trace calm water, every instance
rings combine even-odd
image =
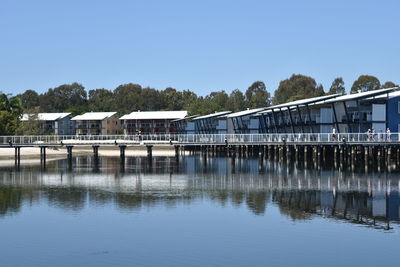
[[[262,165],[257,158],[236,159],[234,165],[230,159],[214,157],[206,159],[196,156],[186,156],[177,163],[174,158],[154,158],[150,168],[146,158],[127,158],[125,170],[120,169],[119,158],[101,158],[97,167],[91,157],[80,157],[74,158],[72,171],[68,171],[66,160],[49,162],[45,171],[36,166],[26,166],[17,171],[11,168],[0,168],[0,266],[322,266],[400,266],[398,253],[400,242],[399,213],[400,209],[399,186],[400,181],[398,173],[354,173],[331,170],[302,169],[266,161]]]

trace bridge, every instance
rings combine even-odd
[[[281,160],[294,158],[307,160],[312,157],[311,161],[325,160],[330,158],[344,162],[351,158],[357,159],[360,155],[364,155],[365,160],[371,159],[394,160],[400,163],[400,133],[377,133],[373,134],[363,133],[300,133],[296,134],[288,133],[267,133],[263,134],[152,134],[146,135],[64,135],[10,136],[0,136],[0,153],[2,148],[15,148],[15,159],[18,166],[20,161],[20,147],[39,147],[41,160],[46,162],[46,147],[65,147],[68,154],[68,159],[72,159],[72,151],[73,147],[91,146],[95,157],[97,157],[99,147],[108,146],[114,146],[119,147],[121,160],[125,159],[125,151],[127,147],[147,147],[148,158],[152,158],[152,146],[174,146],[177,158],[180,150],[199,151],[203,154],[213,153],[224,153],[229,156],[242,155],[264,155]]]

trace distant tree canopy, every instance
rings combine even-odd
[[[281,81],[278,88],[275,92],[273,100],[274,105],[297,100],[314,97],[321,96],[325,94],[322,84],[317,84],[313,78],[304,75],[298,74],[293,74],[290,78],[285,80]]]
[[[77,107],[82,106],[87,104],[87,94],[83,86],[77,83],[71,84],[64,84],[60,86],[53,89],[49,89],[45,94],[40,95],[40,110],[48,112],[61,112],[73,107]]]
[[[344,82],[342,78],[343,77],[338,77],[333,81],[329,90],[327,94],[329,95],[334,94],[345,94],[345,89]]]
[[[18,97],[9,97],[9,95],[0,92],[0,135],[11,135],[15,134],[15,132],[19,124],[19,119],[22,113],[22,108],[21,99]]]
[[[191,115],[201,115],[228,110],[234,112],[242,111],[248,108],[257,108],[296,100],[324,95],[323,87],[311,77],[299,74],[293,74],[290,78],[280,81],[279,87],[275,90],[273,100],[263,81],[255,81],[244,91],[236,89],[229,93],[224,90],[215,91],[201,97],[189,90],[181,91],[171,87],[161,90],[132,83],[123,84],[118,86],[113,90],[102,88],[92,89],[87,92],[82,84],[77,83],[65,84],[49,89],[45,92],[40,94],[32,90],[27,90],[23,93],[14,97],[0,93],[0,135],[20,133],[35,133],[38,125],[32,121],[23,126],[19,124],[19,118],[22,113],[55,112],[70,112],[75,115],[90,111],[115,111],[122,115],[139,110],[145,111],[158,110],[188,110]],[[361,75],[353,84],[351,92],[375,90],[382,86],[375,76]],[[327,94],[344,93],[345,89],[343,78],[337,77],[332,83]],[[394,82],[388,81],[383,84],[382,88],[389,88],[397,86]]]
[[[269,106],[271,103],[271,98],[270,94],[266,89],[266,85],[261,81],[256,81],[246,90],[245,95],[248,109],[249,108],[257,108]]]
[[[363,92],[367,91],[376,90],[380,88],[381,86],[379,79],[374,76],[368,75],[361,75],[353,84],[351,88],[351,93]]]
[[[40,106],[40,101],[39,94],[33,90],[26,90],[24,93],[19,95],[19,97],[21,100],[22,107],[25,109],[32,109]]]
[[[233,112],[237,112],[245,109],[246,107],[246,102],[244,94],[238,89],[234,89],[229,96],[228,102],[227,105],[227,110],[229,110]]]
[[[382,86],[382,88],[390,88],[397,87],[399,86],[394,83],[390,81],[385,82]]]

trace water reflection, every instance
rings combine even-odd
[[[230,204],[236,207],[246,206],[254,215],[264,215],[269,205],[276,205],[279,209],[280,213],[294,220],[310,220],[315,216],[386,229],[399,220],[400,201],[399,192],[399,180],[396,173],[364,173],[344,172],[332,169],[304,169],[288,166],[271,161],[265,161],[261,165],[258,158],[231,158],[219,157],[207,158],[195,156],[185,156],[177,162],[175,158],[163,157],[155,158],[149,163],[146,158],[127,158],[122,172],[118,158],[100,158],[96,161],[90,157],[78,157],[73,159],[72,171],[68,171],[68,163],[65,159],[49,163],[45,172],[36,166],[22,167],[19,172],[11,168],[0,169],[0,216],[11,215],[21,211],[21,207],[45,201],[51,206],[64,210],[78,212],[88,205],[114,205],[123,211],[133,211],[160,205],[171,207],[181,204],[190,204],[203,198],[210,199],[222,206]]]

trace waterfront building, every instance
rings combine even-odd
[[[195,133],[210,134],[225,134],[228,132],[228,128],[226,116],[227,115],[231,113],[231,111],[223,111],[221,112],[217,112],[210,114],[193,118],[193,120],[195,128]]]
[[[255,109],[249,109],[242,111],[229,114],[226,116],[228,129],[227,133],[234,134],[243,134],[256,133],[260,133],[260,129],[259,118],[255,115],[267,108],[257,108]]]
[[[122,130],[120,122],[115,112],[89,112],[73,117],[72,120],[76,122],[75,126],[77,135],[112,135],[121,134]]]
[[[335,98],[341,95],[335,94],[331,95],[309,98],[272,106],[268,107],[264,110],[254,115],[254,117],[258,116],[259,120],[260,132],[263,133],[314,133],[321,132],[321,125],[332,124],[330,116],[325,115],[326,111],[312,104],[325,100]]]
[[[186,116],[185,118],[177,119],[170,122],[173,123],[177,133],[182,134],[195,134],[195,122],[192,120],[197,117],[197,115],[193,115],[191,116]]]
[[[279,105],[272,106],[257,114],[260,124],[260,132],[269,133],[331,133],[333,128],[339,133],[365,133],[370,129],[374,129],[376,133],[385,132],[388,127],[393,132],[399,131],[400,121],[400,93],[394,88],[389,88],[346,95],[331,95],[312,98],[295,101]]]
[[[176,125],[173,121],[185,118],[189,112],[186,111],[138,111],[125,115],[120,118],[125,134],[163,134],[176,133],[177,131]]]
[[[75,122],[71,120],[71,113],[39,113],[37,114],[23,114],[21,118],[21,123],[25,123],[31,119],[40,121],[39,126],[39,135],[71,135],[75,134]]]

